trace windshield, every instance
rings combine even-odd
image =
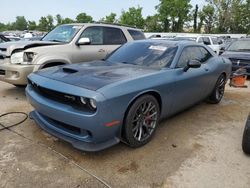
[[[151,42],[136,42],[132,43],[128,43],[124,45],[120,48],[106,60],[112,63],[120,63],[136,65],[154,67],[158,68],[169,67],[171,64],[175,56],[178,47],[173,45],[170,45],[158,42],[159,43]]]
[[[232,42],[230,46],[229,46],[227,50],[230,51],[249,51],[250,53],[250,40],[244,40],[246,41],[242,40],[237,41],[233,42]]]
[[[42,41],[46,41],[63,42],[69,42],[73,39],[76,34],[82,27],[83,26],[69,25],[62,25],[57,27],[46,35],[42,40]]]

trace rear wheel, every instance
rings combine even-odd
[[[157,127],[160,114],[159,105],[157,100],[153,96],[149,95],[144,95],[136,100],[130,108],[125,119],[124,130],[124,135],[125,139],[130,146],[133,147],[139,147],[144,145],[150,141]]]
[[[222,99],[224,95],[226,81],[226,77],[223,73],[218,79],[216,83],[215,87],[211,95],[208,97],[207,102],[214,104],[218,104]]]
[[[246,124],[243,135],[242,145],[242,149],[244,152],[245,153],[250,155],[250,119],[249,119]]]

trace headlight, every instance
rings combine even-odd
[[[93,99],[88,100],[90,101],[90,106],[94,109],[96,109],[97,108],[96,101]]]
[[[23,58],[24,54],[23,52],[18,52],[11,55],[11,63],[14,64],[21,64],[23,62]]]
[[[36,54],[37,53],[31,52],[25,52],[23,56],[23,60],[25,64],[26,62],[27,64],[32,63],[33,60]]]
[[[96,101],[93,99],[86,98],[84,97],[80,97],[80,101],[82,105],[87,107],[91,109],[92,110],[96,110],[97,106]]]

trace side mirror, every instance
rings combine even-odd
[[[184,72],[187,72],[189,70],[187,69],[194,68],[200,68],[201,66],[201,62],[197,60],[190,60],[187,64],[186,68],[185,66],[184,68]]]
[[[77,45],[86,45],[91,44],[91,42],[89,38],[80,38],[77,43]]]

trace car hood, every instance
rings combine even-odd
[[[1,43],[0,46],[0,52],[4,52],[6,56],[10,56],[14,50],[25,50],[31,48],[43,46],[54,45],[62,44],[57,42],[43,41],[16,41],[14,42],[9,42]]]
[[[231,59],[244,60],[250,60],[250,52],[239,52],[229,51],[225,51],[221,56]]]
[[[75,64],[63,66],[55,67],[43,70],[36,72],[38,75],[69,84],[84,88],[95,91],[107,85],[120,81],[128,80],[137,78],[146,75],[148,75],[160,70],[160,69],[151,68],[134,65],[122,64],[113,64],[103,61],[94,61],[94,62]]]

